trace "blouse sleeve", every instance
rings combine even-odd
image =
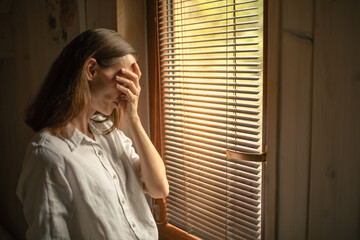
[[[17,194],[23,205],[24,215],[29,227],[26,235],[27,239],[70,239],[68,224],[71,213],[72,193],[71,189],[65,175],[65,165],[63,159],[49,149],[42,147],[36,147],[27,151],[22,173],[20,177],[17,190]]]

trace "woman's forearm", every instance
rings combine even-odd
[[[167,196],[169,192],[169,187],[166,175],[165,165],[164,165],[163,161],[147,135],[140,121],[139,117],[135,117],[127,121],[128,126],[130,127],[130,131],[139,156],[140,158],[141,172],[144,183],[144,189],[151,197],[156,198],[162,198]]]

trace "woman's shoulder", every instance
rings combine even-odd
[[[68,148],[68,144],[67,144],[65,139],[59,136],[52,135],[49,131],[42,131],[35,134],[28,145],[26,156],[29,157],[34,157],[38,159],[42,159],[46,161],[61,161],[62,155],[66,152]]]
[[[34,135],[30,142],[31,145],[38,147],[43,147],[51,149],[55,148],[56,149],[60,147],[66,146],[66,139],[60,136],[53,135],[53,134],[48,131],[45,130],[37,133]]]

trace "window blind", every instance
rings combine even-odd
[[[262,197],[262,164],[258,162],[248,161],[227,157],[227,152],[261,153],[263,149],[262,139],[263,89],[263,2],[259,0],[158,0],[158,12],[160,59],[160,72],[162,92],[163,152],[166,163],[168,179],[170,184],[170,193],[167,199],[167,215],[169,223],[201,239],[261,239]]]

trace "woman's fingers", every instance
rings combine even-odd
[[[128,88],[122,85],[118,84],[116,86],[119,91],[123,92],[126,96],[126,97],[129,102],[133,102],[137,99],[135,99],[135,94]]]
[[[135,63],[132,64],[133,71],[130,71],[123,68],[122,70],[121,68],[121,74],[125,76],[127,78],[133,81],[136,87],[139,87],[139,80],[141,76],[141,73],[139,68],[137,64]]]
[[[138,79],[140,79],[142,74],[140,70],[140,68],[138,64],[136,63],[138,62],[134,62],[132,65],[132,67],[134,72],[138,77]]]
[[[136,99],[139,97],[141,89],[139,82],[139,80],[141,76],[141,72],[139,67],[136,62],[131,65],[133,71],[130,71],[125,69],[121,69],[121,76],[116,76],[116,82],[117,80],[116,88],[120,91],[124,93],[126,95],[127,101],[132,102],[136,102]]]
[[[141,88],[136,86],[134,81],[128,79],[123,77],[117,76],[116,79],[118,83],[117,85],[121,85],[125,87],[126,88],[130,89],[133,94],[139,96],[140,94]]]

